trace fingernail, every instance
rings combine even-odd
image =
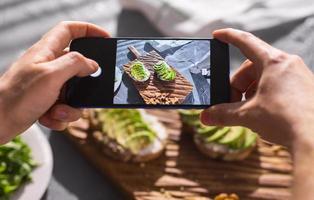
[[[57,111],[57,118],[62,120],[63,119],[67,119],[68,115],[66,112],[62,111]]]
[[[200,119],[202,123],[206,125],[210,125],[214,124],[214,120],[211,118],[209,113],[208,110],[204,110],[201,114]]]
[[[99,67],[98,63],[95,61],[91,59],[89,59],[89,61],[93,67],[96,72]]]

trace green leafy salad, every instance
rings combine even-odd
[[[0,145],[0,200],[8,200],[11,194],[15,191],[24,183],[31,180],[30,174],[36,165],[34,161],[31,156],[31,149],[27,145],[27,144],[22,141],[20,137],[16,137],[16,138],[4,145]]]

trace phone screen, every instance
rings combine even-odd
[[[206,39],[199,39],[135,38],[83,38],[71,43],[71,50],[78,51],[85,56],[95,60],[99,64],[100,68],[98,71],[90,76],[81,78],[76,77],[70,80],[67,86],[66,98],[70,105],[78,107],[129,107],[133,108],[154,107],[174,107],[178,108],[191,107],[207,107],[218,102],[226,102],[229,97],[229,57],[227,45],[216,40]]]

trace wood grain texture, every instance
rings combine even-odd
[[[192,135],[188,133],[181,133],[181,127],[180,118],[175,110],[169,110],[165,111],[157,110],[150,110],[149,112],[157,116],[166,126],[170,135],[170,139],[162,156],[155,160],[144,164],[124,163],[111,159],[103,155],[87,137],[88,132],[88,122],[83,120],[71,124],[68,130],[71,139],[86,157],[90,161],[116,184],[120,187],[130,199],[143,200],[163,200],[196,199],[190,197],[203,197],[207,199],[213,198],[217,194],[225,192],[230,193],[234,192],[240,196],[241,200],[251,199],[256,200],[273,199],[282,200],[290,198],[290,188],[292,180],[292,165],[291,158],[288,152],[280,146],[271,144],[261,140],[258,144],[258,148],[245,160],[240,162],[225,162],[216,160],[212,160],[200,154],[193,143]]]
[[[155,74],[154,75],[153,65],[159,61],[164,61],[164,59],[154,50],[144,55],[136,54],[133,49],[133,53],[137,58],[137,59],[128,63],[123,66],[124,70],[131,78],[130,72],[130,68],[134,62],[139,61],[143,62],[145,66],[151,73],[149,80],[142,82],[137,82],[132,80],[135,86],[146,104],[170,104],[166,102],[174,102],[172,104],[181,104],[185,99],[192,91],[193,87],[191,83],[185,78],[179,72],[173,68],[176,72],[176,77],[174,81],[163,81],[159,80]]]

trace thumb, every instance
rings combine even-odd
[[[73,77],[76,76],[82,77],[87,76],[97,71],[99,65],[94,61],[85,57],[81,54],[77,52],[70,52],[61,56],[54,60],[47,63],[48,67],[51,67],[58,78],[61,82],[64,82]]]
[[[245,126],[247,120],[245,116],[244,118],[245,112],[242,112],[243,109],[241,109],[244,105],[247,102],[243,101],[242,102],[230,103],[220,104],[212,106],[201,113],[200,119],[203,124],[208,125],[228,126],[232,126],[241,125]]]

